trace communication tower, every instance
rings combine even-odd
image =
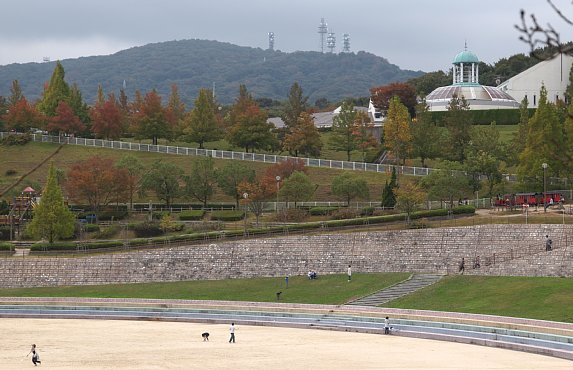
[[[350,38],[349,34],[345,33],[344,35],[343,33],[343,52],[345,53],[349,53],[350,51]]]
[[[269,42],[268,50],[272,51],[274,50],[274,46],[275,38],[274,32],[269,32],[268,35],[268,44]]]
[[[321,22],[318,28],[318,32],[320,36],[320,42],[321,52],[324,53],[324,46],[326,34],[328,33],[327,23],[326,23],[324,18],[321,18]]]
[[[329,50],[330,48],[330,53],[333,53],[336,45],[336,40],[335,33],[333,32],[329,32],[327,38],[327,46]]]

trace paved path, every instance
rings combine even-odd
[[[388,302],[412,293],[433,284],[441,279],[444,275],[426,274],[416,274],[404,281],[382,290],[368,296],[363,297],[349,303],[350,305],[371,306],[377,307],[383,305]]]

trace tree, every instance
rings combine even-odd
[[[113,201],[127,199],[127,170],[115,167],[114,159],[95,156],[83,161],[73,164],[67,174],[66,188],[71,198],[78,202],[86,201],[90,206],[91,210],[97,213],[105,206],[109,204]]]
[[[520,163],[518,167],[518,173],[522,179],[532,178],[539,184],[543,174],[542,163],[548,163],[549,172],[548,175],[558,176],[561,169],[566,168],[567,164],[567,159],[561,154],[565,152],[563,127],[560,122],[557,113],[555,105],[547,101],[547,91],[543,85],[541,88],[538,107],[535,113],[528,122],[529,127],[528,134],[524,151],[520,154]]]
[[[307,169],[302,159],[289,158],[285,161],[279,162],[267,168],[265,172],[265,176],[275,181],[278,175],[281,179],[282,182],[286,179],[296,171],[307,173]]]
[[[394,155],[398,164],[402,159],[403,165],[411,150],[412,136],[410,128],[410,117],[406,107],[402,104],[397,96],[391,98],[384,126],[384,134],[386,146]]]
[[[33,218],[28,228],[32,235],[38,238],[46,238],[51,245],[56,239],[67,238],[73,236],[75,217],[65,204],[63,195],[60,187],[57,182],[55,168],[52,162],[49,172],[46,185],[42,192],[41,202],[34,208],[33,214]]]
[[[243,164],[236,161],[231,161],[219,170],[216,173],[217,183],[218,185],[226,195],[231,196],[235,199],[236,207],[239,208],[239,201],[242,197],[242,193],[239,189],[239,185],[242,183],[252,183],[255,179],[255,171],[251,168]]]
[[[162,105],[160,96],[153,90],[145,95],[142,101],[137,101],[136,98],[135,106],[136,110],[133,117],[134,119],[134,130],[136,139],[152,139],[153,145],[157,145],[159,138],[171,139],[172,134],[166,118],[165,110]]]
[[[353,132],[357,113],[354,109],[353,105],[350,102],[344,101],[341,107],[340,113],[333,118],[332,131],[329,142],[330,149],[341,151],[345,151],[347,155],[347,160],[351,161],[351,152],[357,148],[357,146]]]
[[[352,132],[353,141],[354,141],[357,147],[362,153],[362,161],[365,162],[366,160],[366,153],[368,149],[377,148],[378,146],[378,142],[372,133],[373,131],[374,125],[371,123],[369,115],[365,112],[357,112],[353,125]]]
[[[381,206],[385,208],[394,208],[396,201],[395,190],[398,186],[397,181],[396,167],[392,167],[392,172],[390,182],[386,181],[385,185],[382,192],[382,199]]]
[[[129,209],[132,210],[133,208],[133,200],[134,196],[140,189],[143,175],[144,167],[141,161],[136,157],[130,154],[127,154],[120,158],[120,159],[115,166],[126,171],[126,181],[127,191],[129,198]]]
[[[220,139],[222,135],[215,112],[215,104],[211,92],[206,89],[201,89],[194,103],[194,107],[187,118],[184,125],[185,127],[183,131],[186,136],[186,141],[191,142],[195,142],[199,144],[199,148],[202,149],[204,143]]]
[[[471,115],[469,112],[470,108],[469,105],[463,96],[459,97],[454,94],[447,108],[447,113],[445,119],[445,125],[449,133],[450,147],[450,158],[455,161],[462,162],[465,160],[465,149],[471,138],[470,135],[470,130],[472,126]]]
[[[245,86],[241,84],[238,97],[229,114],[229,128],[226,136],[229,143],[240,147],[244,147],[246,152],[257,149],[273,149],[278,147],[278,141],[272,132],[274,125],[267,122],[267,114],[261,110],[248,92]]]
[[[468,177],[464,173],[460,164],[456,162],[452,162],[444,161],[444,168],[439,170],[434,170],[427,176],[422,179],[421,185],[427,191],[430,198],[439,199],[442,201],[447,201],[449,205],[450,211],[453,209],[454,199],[461,198],[465,196],[470,191],[470,185]]]
[[[322,148],[322,142],[318,130],[314,124],[314,121],[312,117],[309,113],[304,112],[300,116],[296,127],[293,128],[290,133],[286,135],[283,144],[283,148],[296,156],[300,155],[313,156],[319,156]]]
[[[91,112],[92,127],[91,130],[98,138],[104,138],[110,140],[116,140],[120,138],[123,130],[123,115],[119,106],[113,95],[111,95],[102,103],[97,103]]]
[[[68,102],[69,105],[72,109],[75,115],[79,118],[82,123],[88,124],[90,121],[90,109],[83,99],[82,94],[78,86],[74,83],[71,88],[69,97]]]
[[[340,175],[336,176],[333,181],[331,187],[332,194],[347,201],[347,206],[350,206],[350,203],[354,198],[369,199],[369,190],[367,181],[349,172],[345,172]]]
[[[11,90],[10,88],[11,93],[10,97],[8,99],[8,104],[11,106],[15,106],[20,100],[24,99],[24,96],[20,85],[18,80],[14,80],[12,83]]]
[[[308,108],[308,97],[304,97],[303,91],[301,86],[296,82],[294,82],[290,89],[287,101],[284,110],[283,114],[281,117],[285,125],[286,131],[291,131],[294,127],[298,125],[300,116],[303,112],[307,112]]]
[[[143,197],[149,190],[154,192],[158,199],[165,201],[167,207],[169,208],[175,198],[180,197],[182,193],[180,183],[184,180],[183,176],[184,172],[180,167],[170,162],[164,162],[160,160],[156,160],[152,165],[150,170],[143,176],[140,193]]]
[[[465,171],[472,176],[472,185],[474,191],[478,191],[481,186],[480,179],[481,175],[485,175],[488,181],[488,193],[491,197],[494,185],[501,183],[502,179],[502,174],[500,168],[500,164],[499,159],[492,154],[482,150],[471,149],[468,152],[465,164]]]
[[[518,128],[517,132],[513,138],[511,144],[511,151],[512,155],[509,161],[513,164],[518,164],[519,155],[524,151],[526,144],[528,133],[529,114],[528,105],[528,100],[526,95],[520,103],[520,120],[518,124]]]
[[[311,199],[316,189],[316,187],[311,181],[309,177],[305,174],[303,172],[295,171],[290,177],[285,180],[278,194],[288,202],[293,201],[296,209],[297,202],[306,201]]]
[[[59,60],[57,62],[49,83],[45,89],[38,105],[38,110],[49,116],[53,116],[56,114],[56,110],[61,101],[68,101],[70,94],[70,90],[69,85],[64,81],[65,72],[63,67]]]
[[[412,138],[412,156],[420,158],[422,166],[426,167],[425,161],[428,159],[435,159],[440,155],[443,144],[443,136],[441,130],[431,121],[431,115],[425,102],[422,102],[417,108],[416,120],[412,124],[411,128]]]
[[[46,128],[48,132],[59,134],[69,134],[78,135],[83,132],[85,127],[81,120],[77,117],[72,109],[66,101],[60,101],[54,115],[49,118],[47,127]]]
[[[171,93],[169,97],[168,102],[166,109],[166,116],[170,127],[174,134],[173,137],[178,137],[183,134],[184,120],[186,113],[186,109],[185,105],[182,101],[178,92],[177,84],[173,83],[171,86]]]
[[[406,108],[411,117],[415,117],[415,108],[417,104],[417,96],[416,91],[413,86],[412,86],[407,83],[393,83],[379,87],[370,88],[372,104],[383,112],[385,112],[389,110],[392,99],[396,96],[399,100]]]
[[[207,202],[214,193],[214,186],[217,180],[213,159],[210,157],[200,157],[195,159],[192,165],[191,176],[187,177],[186,182],[187,184],[185,193],[203,203],[203,207],[207,208]]]
[[[28,103],[25,97],[23,97],[14,104],[7,107],[6,114],[0,116],[0,117],[5,124],[7,130],[14,130],[18,132],[24,132],[29,131],[31,127],[43,128],[45,125],[45,118],[35,107]]]
[[[422,207],[428,195],[415,183],[411,182],[404,182],[396,191],[396,209],[405,213],[406,213],[406,222],[409,224],[411,220],[411,214]]]

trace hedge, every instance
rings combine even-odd
[[[230,221],[236,221],[241,220],[245,217],[245,213],[242,211],[227,210],[229,211],[215,211],[211,212],[211,220]]]
[[[179,215],[179,220],[184,221],[194,221],[201,220],[204,216],[206,211],[202,210],[189,210],[187,211],[182,211]]]
[[[0,250],[4,251],[9,250],[15,249],[12,243],[4,242],[0,242]]]
[[[495,121],[499,125],[514,125],[519,123],[520,119],[520,109],[490,109],[488,110],[473,110],[467,111],[471,121],[474,125],[488,125]],[[431,112],[432,121],[439,123],[444,123],[448,112],[446,111],[441,111],[439,112]],[[536,109],[529,109],[529,115],[532,116]]]
[[[99,225],[95,224],[89,224],[87,223],[83,225],[83,227],[84,231],[89,233],[90,232],[99,232],[100,230],[100,229]]]
[[[340,209],[340,207],[334,206],[316,206],[318,207],[313,207],[309,209],[309,214],[312,216],[329,215],[333,212],[339,209]]]
[[[33,244],[30,248],[31,251],[41,251],[45,250],[52,251],[75,250],[78,249],[79,244],[75,242],[63,242],[57,241],[51,244],[46,242],[42,242]],[[81,247],[89,250],[96,249],[110,248],[119,247],[123,245],[123,241],[103,241],[101,242],[82,243]]]
[[[147,237],[153,237],[163,235],[164,231],[161,228],[159,222],[143,222],[135,225],[133,230],[135,234],[138,238]]]

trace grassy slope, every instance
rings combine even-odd
[[[487,314],[540,319],[567,322],[573,322],[573,278],[521,277],[450,276],[434,285],[403,298],[390,302],[387,307]]]
[[[59,297],[135,298],[180,299],[215,300],[248,301],[256,301],[267,302],[276,301],[276,292],[282,291],[281,302],[288,302],[322,304],[341,304],[384,288],[407,278],[409,273],[380,273],[378,274],[353,274],[352,282],[348,283],[345,275],[319,275],[318,280],[309,280],[304,276],[297,276],[289,277],[289,288],[285,287],[285,277],[271,278],[237,279],[223,280],[192,281],[165,283],[126,284],[94,286],[81,286],[15,289],[0,289],[0,296],[11,297],[40,297],[44,296]]]

